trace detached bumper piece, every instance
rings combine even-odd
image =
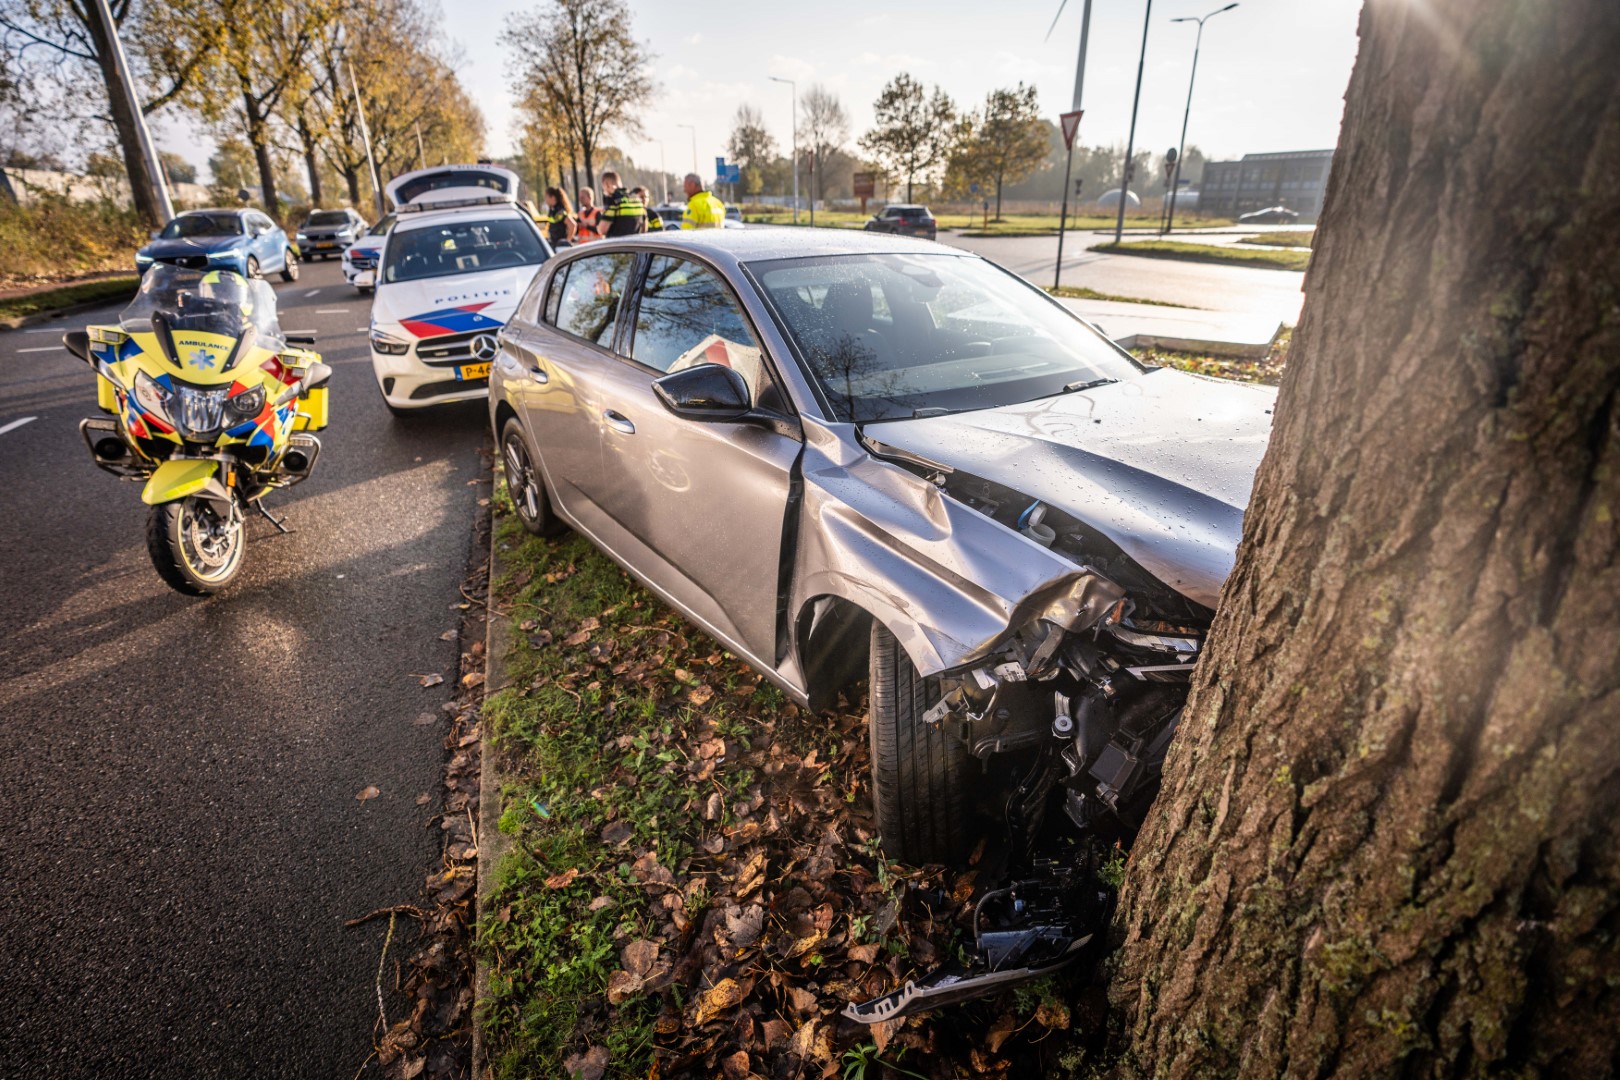
[[[1028,879],[983,895],[974,911],[975,949],[969,966],[947,965],[871,1001],[847,1005],[842,1015],[863,1024],[875,1024],[990,995],[1043,977],[1068,965],[1085,952],[1096,931],[1105,925],[1113,894],[1096,877],[1097,856],[1089,843],[1077,861],[1036,860]]]

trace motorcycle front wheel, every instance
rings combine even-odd
[[[148,518],[147,545],[154,567],[165,582],[177,591],[194,596],[212,595],[225,587],[237,574],[242,564],[246,545],[245,524],[239,507],[233,502],[228,515],[222,517],[211,503],[196,496],[152,507]]]

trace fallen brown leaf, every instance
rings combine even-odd
[[[439,685],[443,683],[444,679],[442,675],[438,673],[432,673],[422,674],[412,673],[412,677],[417,679],[421,687],[427,688]]]
[[[368,785],[359,792],[355,797],[359,801],[367,801],[375,798],[380,795],[380,791],[375,785]]]
[[[607,1048],[600,1046],[592,1046],[582,1054],[576,1054],[565,1058],[563,1062],[563,1070],[571,1080],[602,1080],[612,1057]]]
[[[580,872],[577,867],[572,867],[560,873],[547,877],[544,883],[547,889],[559,889],[567,887],[578,877]]]
[[[752,989],[752,983],[741,983],[729,977],[721,980],[701,996],[694,1020],[695,1025],[700,1026],[718,1017],[741,1003]]]

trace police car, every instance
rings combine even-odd
[[[391,213],[386,215],[343,251],[341,259],[342,271],[346,281],[357,288],[362,295],[369,295],[374,289],[378,260],[386,235],[391,231],[397,215]]]
[[[490,365],[498,349],[496,336],[552,249],[518,201],[519,177],[507,169],[487,165],[459,165],[420,170],[393,179],[384,191],[394,207],[395,224],[385,238],[372,279],[375,289],[369,338],[373,370],[386,404],[397,415],[434,405],[486,397]],[[363,273],[355,283],[365,288]]]

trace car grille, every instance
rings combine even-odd
[[[356,270],[370,270],[375,268],[376,262],[374,254],[370,252],[354,252],[352,250],[349,259],[350,266]]]
[[[445,380],[421,385],[412,390],[409,400],[419,400],[487,388],[488,384],[487,378],[462,380]]]
[[[486,362],[493,357],[479,358],[472,353],[471,343],[473,339],[482,335],[493,337],[500,327],[492,327],[471,332],[434,337],[420,340],[415,351],[418,359],[431,366],[450,366],[470,362]]]
[[[170,256],[157,258],[155,261],[180,267],[192,269],[206,269],[210,263],[207,255],[185,255],[183,256]]]

